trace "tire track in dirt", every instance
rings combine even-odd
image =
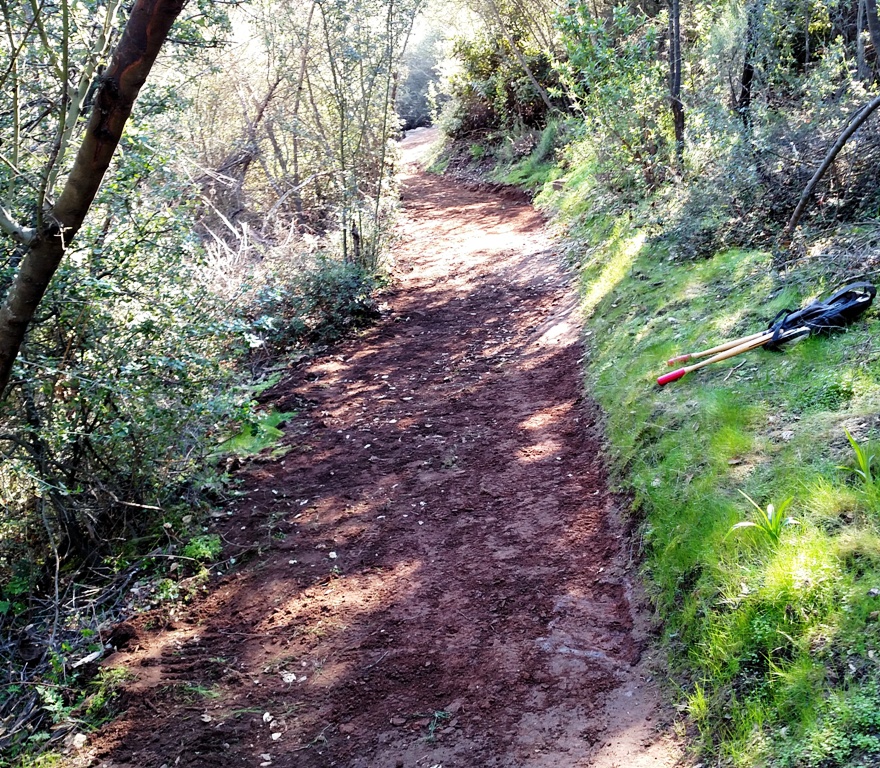
[[[140,619],[139,645],[125,660],[137,678],[128,688],[129,710],[87,747],[92,764],[111,766],[265,766],[395,768],[672,766],[679,757],[642,658],[646,643],[645,623],[634,612],[626,565],[627,542],[607,490],[594,405],[582,399],[576,298],[539,215],[516,195],[493,194],[421,172],[405,165],[402,221],[391,310],[380,324],[324,356],[300,363],[270,395],[277,408],[300,410],[285,430],[290,452],[280,461],[255,462],[242,472],[248,493],[221,528],[231,550],[260,551],[246,566],[223,577],[195,608],[158,630],[146,630],[149,617]],[[413,160],[432,134],[418,132],[404,143],[404,160]]]

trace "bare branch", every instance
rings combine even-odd
[[[32,228],[28,228],[16,222],[10,212],[2,205],[0,205],[0,231],[2,231],[21,244],[28,245],[32,243],[36,236],[36,230]]]

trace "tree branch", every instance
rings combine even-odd
[[[4,232],[15,240],[21,244],[28,245],[32,243],[36,236],[36,230],[32,228],[27,228],[17,223],[10,212],[0,203],[0,231]]]
[[[28,327],[69,244],[81,227],[109,167],[138,93],[145,82],[174,22],[182,10],[185,0],[136,0],[127,24],[107,70],[102,77],[83,139],[69,175],[56,203],[44,218],[44,224],[34,234],[20,228],[19,235],[29,236],[28,249],[0,310],[0,398],[5,392],[14,364]]]
[[[816,187],[823,176],[851,136],[858,130],[867,119],[880,105],[880,97],[876,97],[855,114],[850,122],[829,151],[805,188],[794,211],[791,216],[781,236],[781,241],[784,246],[790,243],[794,231]]]

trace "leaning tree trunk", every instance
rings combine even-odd
[[[822,162],[813,175],[804,190],[781,236],[781,242],[784,247],[790,244],[794,232],[807,205],[819,182],[849,139],[880,106],[880,97],[876,97],[853,116],[848,125],[828,152]]]
[[[81,227],[92,204],[118,144],[138,93],[145,82],[174,22],[181,12],[186,0],[136,0],[129,19],[107,70],[103,73],[83,140],[69,176],[56,202],[43,218],[45,222],[36,230],[15,226],[10,222],[3,228],[27,248],[0,312],[0,396],[6,391],[14,363],[29,325],[67,248]]]

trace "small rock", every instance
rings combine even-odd
[[[273,732],[271,735],[271,740],[276,741],[280,739],[282,735],[281,732]]]
[[[391,724],[395,726],[402,726],[406,724],[406,719],[402,717],[393,717],[390,721]]]
[[[262,717],[263,722],[268,724],[269,723],[273,720],[271,713],[267,712],[265,712]],[[267,759],[269,758],[265,758],[263,759]]]
[[[335,551],[331,551],[328,555],[329,559],[333,559],[333,560],[337,559],[338,555]]]
[[[875,597],[880,596],[880,588],[875,587],[868,590],[867,595],[871,597]]]
[[[87,735],[82,733],[77,733],[73,738],[72,743],[73,747],[78,750],[83,748],[86,744],[87,740]]]
[[[339,732],[346,734],[350,734],[355,731],[355,727],[350,723],[344,723],[339,726]]]
[[[213,719],[211,715],[207,713],[205,713],[200,716],[200,720],[205,723],[210,723]]]
[[[868,619],[872,621],[877,621],[880,617],[880,611],[873,611],[868,615]]]

